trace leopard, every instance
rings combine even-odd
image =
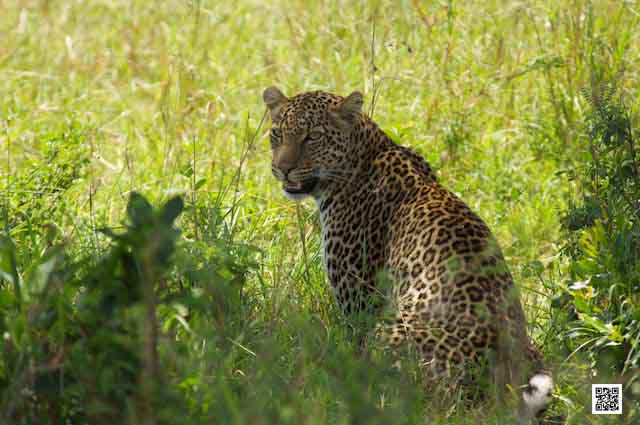
[[[333,296],[342,314],[347,318],[366,312],[374,315],[383,310],[374,332],[391,348],[410,344],[415,347],[427,379],[469,381],[462,378],[479,363],[485,364],[490,381],[500,392],[519,389],[518,423],[530,423],[545,410],[552,397],[553,379],[527,332],[527,324],[519,293],[496,238],[482,219],[459,197],[440,183],[430,164],[412,149],[396,143],[363,111],[364,97],[358,90],[345,97],[323,91],[310,91],[287,97],[275,86],[264,89],[263,100],[271,120],[269,140],[272,155],[271,170],[287,197],[297,202],[310,196],[315,201],[319,214],[324,265]]]

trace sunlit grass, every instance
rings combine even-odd
[[[443,184],[461,196],[493,228],[524,296],[534,338],[553,346],[548,301],[555,288],[527,270],[535,260],[559,269],[559,217],[576,187],[563,173],[584,155],[583,137],[584,103],[579,94],[596,68],[619,76],[622,90],[634,96],[639,90],[636,46],[640,45],[639,9],[632,2],[536,2],[302,1],[119,1],[0,1],[0,127],[2,187],[11,199],[7,215],[18,214],[21,187],[13,176],[29,174],[30,167],[48,167],[47,143],[53,140],[59,150],[74,149],[84,152],[88,161],[77,179],[55,201],[50,219],[74,252],[99,249],[106,242],[96,229],[119,225],[130,191],[139,191],[156,203],[183,193],[188,208],[179,221],[188,240],[204,240],[213,216],[194,214],[195,209],[213,205],[223,213],[218,224],[228,238],[259,248],[258,268],[249,276],[245,294],[253,300],[251,323],[233,338],[247,338],[253,352],[259,350],[259,341],[272,333],[280,344],[278,364],[292,367],[290,371],[274,380],[255,377],[259,389],[239,378],[233,385],[248,393],[266,391],[266,384],[282,379],[279,390],[292,405],[273,407],[293,423],[349,423],[345,407],[333,401],[322,361],[306,363],[297,357],[307,352],[288,316],[312,318],[308,325],[341,347],[348,337],[333,306],[322,268],[317,216],[311,201],[296,206],[284,198],[271,174],[261,91],[274,83],[288,95],[317,88],[343,94],[356,90],[365,92],[365,108],[394,139],[419,151],[434,167]],[[556,407],[578,423],[588,420],[579,414],[585,398],[561,372],[573,377],[581,363],[563,364],[564,358],[552,358],[562,395],[575,400],[575,406],[559,400]],[[25,262],[39,244],[45,223],[35,222],[13,231]],[[206,353],[174,367],[197,375],[213,368]],[[229,424],[252,418],[253,423],[276,423],[284,418],[244,416],[227,410]],[[55,139],[72,127],[83,140],[81,148]],[[466,412],[452,418],[441,412],[440,421],[465,421]],[[214,336],[202,332],[189,341],[203,343]],[[222,387],[211,394],[194,389],[195,398],[232,390]],[[245,351],[242,365],[254,361]],[[270,363],[263,357],[255,371]],[[301,259],[303,239],[307,258]],[[541,347],[551,356],[553,347]],[[302,394],[291,391],[298,384]]]

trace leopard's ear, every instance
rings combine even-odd
[[[359,92],[355,91],[345,98],[335,107],[329,111],[329,116],[335,125],[344,131],[350,131],[356,123],[362,109],[363,103],[363,95]]]
[[[263,99],[269,110],[273,122],[277,119],[282,109],[282,108],[286,103],[289,99],[277,88],[273,86],[264,90],[263,95]]]

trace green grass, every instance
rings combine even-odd
[[[271,173],[262,90],[274,83],[289,95],[318,88],[346,95],[355,89],[365,93],[367,111],[396,140],[415,149],[431,163],[443,183],[463,198],[493,228],[523,294],[531,331],[557,373],[558,395],[553,412],[565,415],[570,423],[620,423],[620,418],[600,418],[586,414],[590,400],[588,372],[593,365],[560,349],[567,334],[550,309],[550,300],[568,280],[560,224],[563,212],[581,185],[559,171],[574,170],[589,154],[585,136],[586,104],[580,92],[594,79],[616,79],[634,111],[638,111],[640,23],[640,6],[632,2],[400,1],[284,2],[244,1],[0,1],[0,155],[5,227],[14,241],[25,306],[21,322],[8,320],[7,329],[19,358],[49,358],[29,336],[29,309],[40,305],[38,275],[52,245],[65,245],[64,264],[78,262],[77,273],[88,270],[110,245],[100,228],[120,228],[130,192],[140,192],[156,205],[179,193],[185,197],[186,209],[176,223],[183,233],[162,286],[160,354],[168,389],[157,418],[172,423],[276,424],[423,423],[425,414],[434,423],[501,423],[500,414],[484,406],[469,410],[430,409],[430,396],[412,388],[416,378],[409,371],[396,372],[382,359],[361,359],[330,297],[320,255],[319,224],[312,201],[296,205],[285,198]],[[134,406],[119,412],[137,424]],[[4,364],[0,374],[8,382],[14,377]],[[54,331],[51,346],[65,346]],[[74,292],[65,288],[66,300],[74,300]],[[226,292],[229,281],[242,289]]]

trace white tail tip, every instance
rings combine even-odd
[[[529,388],[523,392],[523,399],[526,406],[530,413],[531,417],[535,417],[538,412],[546,407],[551,401],[551,392],[553,388],[553,381],[550,375],[539,373],[530,378],[529,383]]]

